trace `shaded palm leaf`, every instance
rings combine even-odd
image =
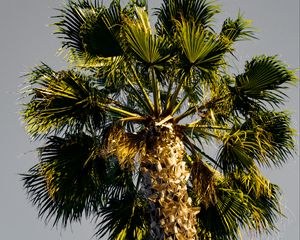
[[[27,190],[32,201],[39,208],[39,217],[45,217],[46,221],[54,218],[54,224],[58,224],[60,220],[65,227],[68,222],[79,221],[84,213],[88,216],[103,204],[104,199],[101,195],[101,191],[104,191],[104,187],[106,183],[107,172],[105,159],[100,154],[100,146],[98,146],[97,140],[84,134],[77,135],[69,135],[65,138],[55,137],[50,137],[45,146],[39,149],[40,153],[40,163],[29,170],[29,174],[23,175],[24,185]]]
[[[120,28],[121,19],[120,14],[120,6],[115,2],[108,8],[105,7],[97,1],[92,5],[90,1],[82,0],[79,3],[69,2],[65,8],[60,10],[61,15],[57,17],[61,20],[54,24],[59,27],[56,33],[63,39],[63,47],[68,48],[79,56],[84,55],[87,57],[95,57],[99,56],[108,57],[122,55],[122,50],[117,40],[117,36]]]
[[[106,189],[103,193],[104,199],[120,198],[122,196],[128,191],[133,191],[134,187],[133,178],[133,170],[120,165],[118,159],[117,160],[114,156],[108,158],[107,171],[107,176],[105,186],[106,184]]]
[[[241,129],[254,131],[253,135],[249,135],[249,139],[253,139],[250,141],[255,141],[257,145],[256,152],[258,152],[256,158],[258,163],[269,167],[273,164],[276,166],[280,166],[291,156],[294,149],[293,131],[290,127],[290,119],[286,113],[278,112],[264,112],[254,116],[246,121],[242,124]]]
[[[72,71],[66,71],[56,72],[45,65],[36,68],[30,75],[29,82],[32,88],[28,92],[26,88],[24,93],[31,97],[30,102],[25,107],[23,115],[26,123],[28,132],[34,137],[46,135],[51,131],[60,132],[64,129],[75,131],[81,130],[85,125],[86,127],[93,126],[96,130],[105,120],[105,115],[103,109],[98,105],[106,102],[105,98],[101,98],[103,95],[100,90],[92,86],[92,84],[82,75]]]
[[[239,239],[240,228],[239,223],[243,221],[243,217],[245,213],[245,203],[244,194],[240,191],[236,191],[225,187],[224,184],[226,184],[225,179],[219,178],[220,183],[215,182],[216,195],[216,199],[208,205],[204,204],[200,204],[201,211],[198,215],[198,235],[200,239],[209,240],[209,239],[224,240],[228,239],[233,240]]]
[[[236,101],[235,103],[238,109],[245,110],[251,109],[251,103],[253,103],[253,109],[259,107],[263,107],[267,103],[273,105],[273,104],[277,105],[283,102],[283,98],[286,95],[280,90],[287,86],[284,84],[289,84],[293,83],[296,79],[293,71],[287,69],[286,65],[275,57],[259,56],[252,59],[251,61],[246,63],[245,69],[245,73],[236,76],[236,82],[234,94],[235,94]],[[254,104],[261,101],[261,104]],[[244,107],[242,102],[242,101],[244,102]]]
[[[176,25],[174,20],[180,21],[183,19],[190,21],[195,22],[195,25],[205,27],[209,27],[212,21],[215,14],[219,12],[218,6],[212,4],[212,2],[208,2],[205,0],[200,1],[194,0],[177,0],[173,1],[169,0],[164,0],[162,5],[160,9],[157,9],[156,13],[158,20],[156,25],[156,29],[158,29],[158,34],[166,34],[172,37],[176,29]]]
[[[198,215],[199,221],[199,237],[202,239],[218,239],[222,240],[229,239],[236,240],[241,238],[241,231],[242,229],[256,233],[261,235],[263,228],[267,233],[270,231],[276,230],[275,225],[277,218],[281,213],[278,203],[279,192],[277,186],[272,184],[255,171],[251,171],[250,173],[235,172],[235,174],[227,178],[220,178],[215,182],[216,196],[216,202],[211,202],[209,205],[201,204],[201,210]]]
[[[260,234],[263,232],[270,233],[276,229],[276,223],[278,219],[282,214],[279,202],[280,192],[278,186],[269,182],[267,179],[265,179],[257,169],[252,169],[249,173],[235,172],[230,179],[232,185],[231,186],[235,189],[239,189],[245,193],[247,197],[245,199],[245,212],[244,214],[245,218],[242,224],[243,228]]]
[[[108,203],[106,207],[102,208],[99,213],[99,217],[101,220],[97,227],[99,229],[95,235],[100,238],[109,233],[109,240],[118,239],[116,240],[134,239],[141,240],[146,239],[149,234],[150,230],[149,225],[149,217],[147,213],[147,209],[148,207],[147,202],[141,195],[140,197],[137,192],[127,192],[122,196],[118,199],[113,197]]]

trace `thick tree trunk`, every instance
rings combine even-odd
[[[184,146],[180,138],[174,130],[172,124],[164,124],[166,125],[152,126],[148,131],[146,147],[145,151],[142,157],[142,161],[141,166],[144,177],[143,184],[145,193],[149,200],[149,204],[151,213],[151,235],[156,240],[168,239],[169,240],[193,240],[197,239],[196,230],[196,215],[198,212],[198,208],[193,208],[191,199],[188,195],[187,188],[187,181],[190,174],[187,169],[183,160],[184,152]]]

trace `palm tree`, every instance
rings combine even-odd
[[[240,239],[242,230],[262,234],[276,230],[276,221],[282,214],[279,201],[280,189],[263,176],[258,167],[282,166],[294,149],[293,135],[288,114],[277,110],[284,102],[285,94],[281,91],[296,80],[295,73],[274,56],[257,56],[247,62],[242,73],[233,73],[230,64],[235,55],[234,43],[255,37],[249,22],[240,15],[233,19],[229,18],[225,20],[220,31],[214,30],[213,21],[220,8],[215,3],[202,0],[164,0],[160,8],[155,10],[156,24],[151,27],[146,1],[130,1],[125,7],[115,0],[107,7],[98,1],[80,0],[76,2],[70,1],[62,8],[55,24],[69,65],[67,70],[56,71],[43,63],[28,74],[24,94],[26,101],[22,114],[28,132],[33,140],[43,140],[44,144],[38,150],[39,162],[23,175],[23,182],[31,200],[45,220],[65,226],[86,216],[93,216],[97,223],[96,237],[101,238],[108,233],[110,239]]]

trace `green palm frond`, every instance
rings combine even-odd
[[[286,84],[291,84],[296,81],[296,77],[293,71],[288,69],[286,65],[275,57],[259,56],[254,58],[249,62],[246,63],[244,73],[236,76],[236,85],[234,86],[235,104],[238,109],[247,110],[251,107],[252,102],[254,106],[251,108],[262,108],[267,104],[274,105],[278,105],[284,101],[285,94],[281,90],[287,87]]]
[[[104,235],[109,234],[109,240],[113,240],[114,239],[119,240],[134,239],[141,240],[146,239],[149,235],[150,230],[149,225],[149,217],[147,211],[148,206],[146,200],[140,195],[136,192],[127,192],[119,198],[115,198],[111,199],[105,207],[101,208],[99,213],[99,217],[101,220],[97,227],[99,229],[95,234],[100,240]]]
[[[162,6],[156,10],[156,14],[158,19],[156,26],[159,34],[166,34],[172,37],[176,29],[176,25],[174,20],[180,21],[183,19],[190,21],[195,22],[195,25],[205,27],[210,27],[213,20],[214,15],[219,12],[219,7],[213,4],[213,1],[209,2],[205,0],[200,1],[194,0],[164,0]]]
[[[58,27],[57,33],[63,41],[63,47],[71,50],[71,52],[76,54],[77,56],[87,58],[87,60],[92,57],[107,57],[118,56],[122,54],[122,49],[118,42],[117,38],[120,27],[121,20],[120,7],[118,4],[111,4],[109,8],[107,8],[95,0],[95,4],[91,4],[91,1],[82,0],[77,3],[70,1],[64,8],[60,10],[61,14],[56,17],[60,20],[54,24]]]
[[[233,129],[232,133],[225,133],[222,140],[224,144],[220,148],[218,155],[218,163],[222,170],[225,174],[229,173],[233,171],[237,168],[238,169],[251,169],[255,163],[254,160],[254,156],[257,146],[258,148],[256,141],[252,139],[249,135],[252,136],[254,132],[246,131],[238,129],[237,130]]]
[[[219,177],[214,183],[215,194],[216,198],[208,204],[200,203],[201,210],[198,216],[199,221],[198,236],[202,239],[212,239],[223,240],[230,239],[234,240],[241,239],[241,230],[248,231],[253,233],[260,234],[263,232],[267,233],[276,230],[275,224],[277,220],[278,215],[282,215],[279,204],[279,198],[280,194],[277,186],[271,183],[260,175],[258,172],[252,170],[248,174],[236,171],[234,174],[225,178]]]
[[[91,126],[95,129],[99,128],[106,118],[102,105],[108,101],[103,93],[92,85],[85,76],[73,71],[66,71],[56,72],[45,65],[42,65],[33,70],[29,75],[29,89],[25,89],[24,93],[31,98],[23,111],[23,116],[26,123],[27,130],[33,137],[46,136],[51,132],[60,132],[63,130],[76,131],[82,129],[84,125],[87,127]]]
[[[130,50],[134,53],[138,60],[150,65],[154,65],[168,58],[167,52],[165,49],[166,42],[164,38],[153,34],[147,12],[142,8],[136,8],[136,12],[137,18],[133,20],[131,19],[127,19],[127,23],[124,28],[126,33],[126,37],[128,44]]]
[[[280,199],[280,191],[277,185],[272,184],[271,189],[272,195],[270,196],[262,195],[257,198],[252,198],[251,206],[249,207],[250,211],[250,217],[251,221],[249,222],[250,230],[254,230],[257,235],[261,235],[263,233],[268,234],[272,234],[273,232],[278,230],[276,226],[279,219],[284,216],[282,213],[281,208],[279,203]],[[253,224],[251,226],[250,222]]]
[[[243,222],[243,217],[245,213],[245,202],[244,195],[241,191],[237,191],[230,189],[224,188],[216,185],[216,201],[208,205],[200,205],[201,209],[198,215],[198,235],[200,239],[209,240],[209,239],[224,240],[230,239],[231,240],[236,240],[240,239],[240,233],[239,222]],[[224,184],[224,180],[218,179],[222,182],[218,184]]]
[[[227,41],[226,40],[230,42],[231,43],[238,41],[252,39],[250,38],[255,38],[253,30],[251,26],[251,20],[245,20],[241,14],[238,14],[237,18],[234,20],[230,18],[225,19],[220,34],[220,36],[226,38],[223,40]]]
[[[203,26],[199,25],[196,25],[196,22],[187,21],[183,19],[180,23],[177,24],[177,29],[179,36],[179,40],[180,44],[185,56],[191,65],[197,66],[201,71],[208,72],[212,71],[219,67],[222,63],[223,57],[227,50],[227,44],[222,41],[217,40],[216,36],[215,36],[204,30]]]
[[[269,167],[273,164],[276,166],[280,166],[287,161],[287,160],[292,154],[294,150],[293,130],[290,127],[290,120],[287,114],[283,112],[263,112],[258,114],[247,120],[242,124],[241,128],[245,130],[252,130],[254,134],[248,135],[250,140],[257,143],[256,150],[251,152],[257,152],[256,159],[258,163]]]
[[[270,233],[275,230],[276,232],[276,223],[279,217],[283,216],[281,211],[280,200],[280,196],[281,194],[277,185],[273,184],[262,176],[258,169],[253,169],[248,173],[238,172],[234,172],[230,179],[233,189],[239,189],[246,194],[245,203],[246,203],[244,217],[242,227],[247,230],[255,233],[259,235],[263,233]]]
[[[69,135],[65,138],[55,137],[49,137],[45,146],[39,149],[40,155],[40,162],[29,170],[28,174],[23,175],[24,185],[32,201],[38,208],[40,217],[44,217],[47,222],[54,218],[54,224],[58,224],[60,220],[62,225],[67,226],[68,222],[79,221],[84,213],[88,216],[97,209],[105,201],[101,195],[101,191],[105,192],[105,188],[107,171],[105,159],[101,156],[100,151],[101,147],[96,139],[82,133],[83,134]]]
[[[98,80],[95,83],[101,87],[105,86],[104,91],[108,94],[115,96],[117,98],[120,94],[123,89],[126,88],[127,83],[125,77],[125,72],[128,72],[128,64],[129,64],[123,56],[117,56],[119,57],[105,58],[99,58],[95,61],[84,62],[80,63],[77,60],[77,63],[81,69],[94,72],[94,78]]]
[[[230,173],[234,168],[248,169],[248,170],[252,168],[255,160],[260,165],[268,166],[269,167],[273,165],[280,166],[287,161],[288,157],[291,156],[294,149],[293,131],[289,126],[289,119],[287,115],[283,113],[267,112],[261,112],[261,113],[245,121],[242,125],[234,127],[231,133],[225,133],[223,137],[223,144],[220,149],[218,157],[218,161],[222,169],[226,173]]]

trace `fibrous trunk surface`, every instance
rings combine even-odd
[[[146,147],[141,165],[144,178],[144,190],[150,202],[151,220],[151,235],[156,240],[166,239],[171,240],[193,240],[197,239],[196,228],[196,215],[199,209],[192,206],[192,201],[187,192],[187,182],[190,174],[183,160],[184,152],[184,146],[180,138],[176,133],[171,123],[158,126],[153,126],[148,130]]]

